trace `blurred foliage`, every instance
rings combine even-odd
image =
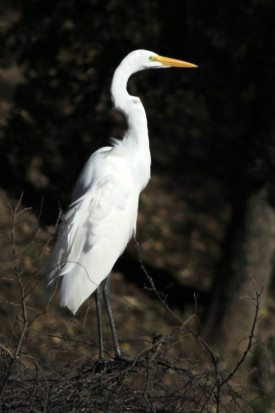
[[[223,242],[230,214],[230,205],[245,199],[248,195],[265,185],[269,190],[270,199],[275,204],[274,85],[274,2],[270,0],[249,0],[233,2],[177,0],[170,4],[155,0],[141,0],[135,4],[121,0],[50,0],[46,2],[41,0],[6,0],[0,6],[0,11],[5,9],[4,4],[16,11],[17,19],[11,18],[9,24],[0,26],[0,67],[6,69],[14,65],[18,66],[24,75],[16,89],[13,106],[0,133],[1,186],[17,197],[24,191],[24,202],[38,209],[44,196],[46,205],[43,209],[42,219],[55,224],[59,201],[64,209],[69,200],[73,184],[85,161],[95,149],[106,144],[110,136],[120,137],[126,125],[124,119],[112,110],[109,90],[113,73],[122,58],[132,50],[139,48],[152,50],[160,54],[190,61],[199,65],[198,70],[184,70],[150,71],[138,73],[129,82],[130,92],[141,97],[147,113],[153,162],[153,189],[151,202],[144,196],[141,200],[145,212],[141,231],[151,231],[151,236],[146,239],[155,243],[155,256],[150,248],[146,261],[155,264],[166,254],[177,253],[177,257],[170,258],[169,269],[179,268],[190,271],[190,280],[196,274],[199,287],[207,280],[209,289],[212,278],[204,275],[213,271],[213,262],[218,261],[222,253],[218,247]],[[265,361],[259,358],[258,364],[269,363],[271,368],[275,349],[272,341]],[[158,182],[165,182],[166,193],[158,191]],[[186,253],[182,261],[176,262],[183,249]],[[186,264],[187,257],[195,267],[190,269]],[[153,218],[148,226],[146,210]],[[198,265],[200,255],[204,255],[203,265]],[[172,191],[182,202],[176,203]],[[144,323],[138,323],[144,330]]]
[[[24,80],[16,89],[15,104],[0,138],[0,159],[3,170],[9,172],[2,175],[2,185],[18,194],[23,190],[34,200],[40,201],[43,193],[48,202],[68,202],[72,184],[88,156],[98,147],[105,144],[109,136],[120,136],[125,128],[124,120],[111,110],[109,91],[112,74],[122,58],[133,49],[144,48],[169,56],[191,61],[199,65],[198,71],[178,70],[143,72],[131,79],[129,87],[132,93],[141,96],[148,116],[154,172],[175,175],[180,185],[182,176],[191,181],[197,175],[202,181],[211,177],[223,183],[226,195],[250,191],[265,184],[274,185],[274,135],[272,135],[274,94],[272,88],[274,28],[273,19],[275,4],[270,0],[253,0],[242,2],[221,3],[215,0],[205,3],[176,0],[169,8],[166,2],[142,0],[134,4],[125,1],[109,0],[102,2],[97,0],[19,1],[14,4],[19,13],[19,20],[1,32],[2,53],[0,62],[3,67],[15,62],[24,70]],[[54,220],[55,209],[48,208],[48,220]]]

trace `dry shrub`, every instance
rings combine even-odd
[[[156,334],[133,359],[97,361],[89,352],[93,344],[85,329],[70,318],[59,319],[56,325],[54,321],[55,314],[48,311],[44,293],[42,276],[51,236],[39,229],[38,222],[28,210],[21,205],[21,199],[16,203],[6,201],[7,220],[1,231],[2,246],[5,253],[1,268],[0,279],[2,295],[1,302],[1,317],[2,329],[0,345],[0,404],[2,412],[57,412],[72,411],[125,412],[251,412],[247,383],[247,372],[244,368],[244,363],[254,343],[254,332],[259,310],[260,292],[255,293],[255,315],[244,353],[235,366],[228,368],[226,360],[220,359],[200,336],[198,319],[195,314],[183,322],[167,305],[165,299],[155,288],[153,281],[143,266],[143,268],[152,289],[168,314],[173,318],[178,327],[169,335]],[[2,213],[5,207],[1,204]]]

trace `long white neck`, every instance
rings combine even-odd
[[[113,77],[111,88],[111,93],[115,109],[121,112],[125,116],[128,126],[128,130],[125,136],[131,139],[132,143],[138,146],[149,146],[147,122],[146,114],[143,106],[139,98],[129,95],[127,91],[127,83],[129,78],[134,72],[130,65],[125,60],[120,65],[116,70]]]
[[[151,157],[150,153],[146,114],[143,106],[139,98],[129,95],[127,91],[127,83],[130,76],[138,70],[136,63],[134,66],[132,60],[126,57],[115,71],[111,87],[111,93],[115,109],[121,112],[125,117],[128,125],[128,129],[125,134],[123,140],[118,144],[118,148],[123,147],[130,159],[132,167],[135,171],[135,176],[140,189],[141,190],[146,186],[150,178]],[[141,66],[139,70],[144,69]]]

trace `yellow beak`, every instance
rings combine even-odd
[[[184,61],[179,60],[171,58],[160,56],[153,56],[152,55],[151,60],[160,62],[162,64],[165,66],[170,67],[178,67],[193,68],[198,67],[197,65]]]

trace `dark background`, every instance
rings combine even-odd
[[[274,2],[270,0],[226,2],[215,1],[199,2],[189,0],[168,2],[152,0],[142,0],[134,4],[128,1],[67,0],[52,1],[22,0],[2,4],[3,16],[16,16],[1,26],[1,67],[5,70],[14,65],[20,69],[20,77],[12,96],[13,102],[1,123],[0,148],[1,186],[11,196],[18,197],[24,191],[24,200],[40,218],[41,225],[54,225],[61,207],[66,210],[75,180],[86,160],[94,150],[106,144],[109,136],[120,137],[126,127],[124,118],[112,111],[109,90],[113,72],[123,57],[132,50],[142,48],[167,56],[189,61],[200,66],[195,70],[173,70],[140,72],[129,81],[129,90],[143,100],[148,119],[152,157],[152,182],[142,197],[138,237],[144,249],[142,256],[161,288],[166,288],[172,278],[175,288],[169,288],[170,304],[183,308],[187,301],[192,301],[194,291],[199,292],[202,306],[201,314],[206,326],[205,336],[212,341],[227,341],[227,335],[221,333],[226,315],[234,308],[230,321],[239,323],[239,306],[234,304],[243,288],[247,295],[254,294],[246,286],[253,266],[259,288],[264,284],[266,293],[273,289],[274,257],[275,152],[274,139]],[[117,267],[138,283],[137,257],[129,250]],[[5,92],[5,78],[0,86]]]

